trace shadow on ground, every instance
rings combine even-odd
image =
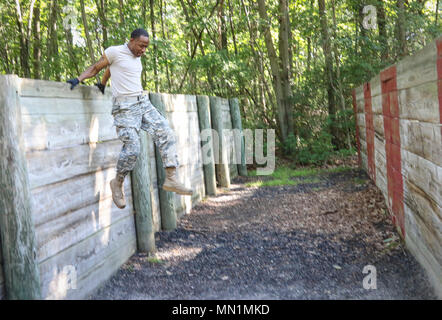
[[[157,252],[153,258],[142,254],[134,255],[113,277],[90,298],[95,299],[435,299],[424,272],[399,239],[387,213],[382,195],[362,170],[352,169],[347,171],[317,175],[320,182],[274,187],[248,188],[244,185],[257,177],[239,177],[235,180],[230,191],[208,199],[194,207],[191,213],[181,218],[177,230],[157,233]],[[376,289],[364,289],[363,284],[364,277],[363,268],[372,264],[376,269]]]

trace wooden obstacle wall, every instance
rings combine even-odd
[[[360,163],[383,193],[393,221],[409,249],[426,270],[439,296],[442,298],[442,125],[442,38],[439,38],[414,55],[406,58],[396,64],[385,69],[370,81],[355,89],[353,96],[356,121],[356,134]]]
[[[122,145],[117,137],[111,114],[112,102],[108,91],[104,96],[94,87],[80,86],[71,91],[68,84],[49,81],[21,79],[13,75],[0,76],[0,110],[13,110],[0,120],[7,125],[13,115],[19,125],[11,129],[15,133],[10,137],[6,129],[0,132],[0,139],[8,135],[9,145],[3,143],[0,156],[2,167],[7,167],[15,159],[23,157],[22,166],[14,174],[20,174],[24,181],[20,187],[30,194],[26,198],[18,192],[8,194],[3,192],[15,180],[2,171],[1,180],[0,211],[7,213],[0,226],[1,238],[8,241],[0,241],[0,298],[83,299],[116,272],[137,250],[144,251],[154,248],[154,244],[145,239],[148,232],[151,240],[154,232],[162,230],[164,198],[157,184],[163,169],[158,166],[158,153],[150,137],[146,134],[145,156],[137,164],[137,171],[126,178],[124,186],[127,202],[127,207],[120,211],[113,203],[109,183],[114,178],[117,159]],[[193,205],[206,195],[205,177],[209,179],[202,164],[198,97],[186,95],[150,94],[152,103],[163,111],[177,137],[180,166],[178,170],[180,180],[197,191],[192,198],[165,192],[170,202],[165,205],[172,210],[173,219],[190,212]],[[18,280],[24,275],[12,265],[28,265],[35,270],[32,289]],[[29,242],[21,260],[14,260],[9,251],[20,247],[23,236]],[[24,221],[30,224],[29,230],[12,231],[6,220],[16,216],[18,227]],[[24,142],[12,151],[18,153],[11,158],[9,150],[15,140]],[[226,126],[232,128],[230,113],[224,113],[223,120]],[[30,208],[24,211],[15,205],[16,201],[21,201]],[[135,173],[138,188],[132,188]],[[147,192],[140,196],[139,189],[146,187]],[[217,98],[221,102],[229,106],[229,100]],[[14,281],[10,280],[12,272],[18,272]],[[18,294],[10,294],[19,285]],[[233,169],[229,179],[238,173]],[[230,139],[225,147],[232,147]],[[33,272],[27,272],[30,278]],[[209,107],[217,109],[218,105]]]

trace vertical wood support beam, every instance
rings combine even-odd
[[[217,132],[218,137],[214,137],[213,142],[214,142],[213,146],[215,157],[215,164],[217,181],[221,187],[230,188],[230,172],[228,160],[227,155],[227,151],[226,142],[224,138],[223,131],[224,127],[223,125],[223,121],[221,105],[221,98],[210,96],[210,108],[212,128]]]
[[[396,65],[380,72],[382,98],[383,118],[384,124],[385,144],[387,172],[388,200],[389,208],[393,214],[392,218],[394,223],[398,228],[401,235],[405,238],[404,198],[403,177],[401,171],[401,148],[399,122],[399,104],[397,86],[397,74]]]
[[[374,135],[375,137],[373,119],[372,104],[371,87],[369,81],[363,85],[364,95],[364,104],[365,116],[366,134],[367,152],[368,172],[370,177],[376,184],[376,173],[375,160],[375,156]]]
[[[197,99],[197,106],[198,110],[199,126],[201,138],[201,145],[203,164],[203,168],[206,192],[207,195],[217,195],[216,182],[215,163],[214,159],[213,148],[213,141],[210,110],[210,101],[208,96],[202,96],[200,95],[196,97]]]
[[[159,150],[157,146],[155,146],[156,169],[157,171],[158,188],[160,204],[161,220],[162,230],[174,230],[177,225],[177,220],[174,203],[174,196],[172,192],[169,192],[162,189],[162,186],[165,180],[165,168],[164,168]],[[160,93],[150,93],[149,96],[151,103],[161,112],[159,113],[165,114],[164,102]]]
[[[361,167],[361,153],[359,132],[359,128],[357,118],[357,112],[358,114],[357,108],[356,95],[356,91],[354,88],[352,92],[353,102],[353,106],[355,121],[355,133],[357,150],[358,154],[358,166]]]
[[[141,148],[139,157],[133,171],[131,172],[132,190],[135,212],[135,220],[138,251],[150,253],[155,251],[155,239],[152,218],[151,184],[151,182],[149,161],[147,132],[140,130],[140,142]]]
[[[22,132],[21,113],[18,95],[19,78],[15,75],[0,76],[0,199],[0,231],[3,259],[6,295],[8,299],[40,299],[41,295],[36,243],[34,225],[32,219],[31,194]]]
[[[247,168],[245,158],[245,141],[242,128],[241,116],[239,106],[239,102],[237,98],[229,99],[230,112],[232,121],[232,127],[235,133],[234,138],[236,154],[236,159],[237,167],[239,175],[243,176],[247,176]]]

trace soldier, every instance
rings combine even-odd
[[[177,178],[177,167],[179,166],[176,147],[176,137],[166,118],[160,114],[150,101],[147,95],[144,95],[141,80],[142,64],[140,59],[144,54],[149,44],[149,35],[145,29],[136,29],[131,34],[130,41],[122,45],[108,47],[98,62],[91,66],[78,77],[67,81],[73,88],[85,79],[94,77],[98,72],[107,67],[101,83],[96,84],[103,93],[107,81],[112,74],[112,113],[117,134],[123,145],[117,164],[116,176],[110,183],[113,200],[117,207],[124,208],[126,204],[123,189],[123,182],[127,174],[134,168],[140,149],[139,130],[143,129],[151,135],[160,152],[161,158],[166,171],[166,178],[162,188],[168,191],[175,192],[182,195],[192,195],[193,191],[182,185]]]

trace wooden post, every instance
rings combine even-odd
[[[228,162],[225,142],[223,136],[223,128],[224,130],[223,122],[221,106],[221,99],[217,97],[210,97],[210,110],[212,127],[218,134],[218,141],[213,140],[214,144],[214,153],[219,155],[217,159],[215,156],[215,164],[217,180],[221,187],[230,188],[230,171]]]
[[[240,151],[240,155],[236,155],[238,160],[237,165],[239,175],[243,176],[247,176],[247,168],[245,158],[245,140],[243,134],[241,118],[238,99],[237,98],[229,99],[230,112],[232,121],[232,128],[238,130],[240,134],[239,136],[234,136],[235,148],[238,151]],[[238,147],[237,144],[241,144]]]
[[[215,164],[213,152],[213,138],[211,132],[210,105],[210,101],[208,96],[202,96],[200,95],[196,97],[197,101],[199,123],[200,135],[204,130],[207,140],[201,141],[201,145],[203,161],[203,166],[204,178],[205,182],[206,194],[211,195],[216,195],[217,193],[216,185]]]
[[[132,192],[134,200],[136,230],[138,251],[150,253],[155,251],[155,241],[154,230],[152,220],[152,211],[150,174],[149,163],[147,133],[141,129],[140,134],[141,151],[134,169],[131,174],[132,188]]]
[[[40,283],[34,225],[32,220],[31,201],[31,196],[24,145],[22,134],[21,115],[20,105],[18,99],[18,77],[14,75],[0,76],[0,199],[0,231],[3,259],[3,268],[5,280],[6,298],[11,299],[41,299]]]
[[[165,179],[165,169],[163,165],[160,153],[157,146],[155,146],[156,167],[157,171],[158,188],[160,204],[161,218],[161,224],[163,230],[172,230],[176,228],[177,222],[176,214],[174,204],[174,196],[172,192],[169,192],[162,189],[163,184]],[[161,113],[165,114],[164,109],[164,104],[160,93],[150,93],[149,96],[151,102]]]

